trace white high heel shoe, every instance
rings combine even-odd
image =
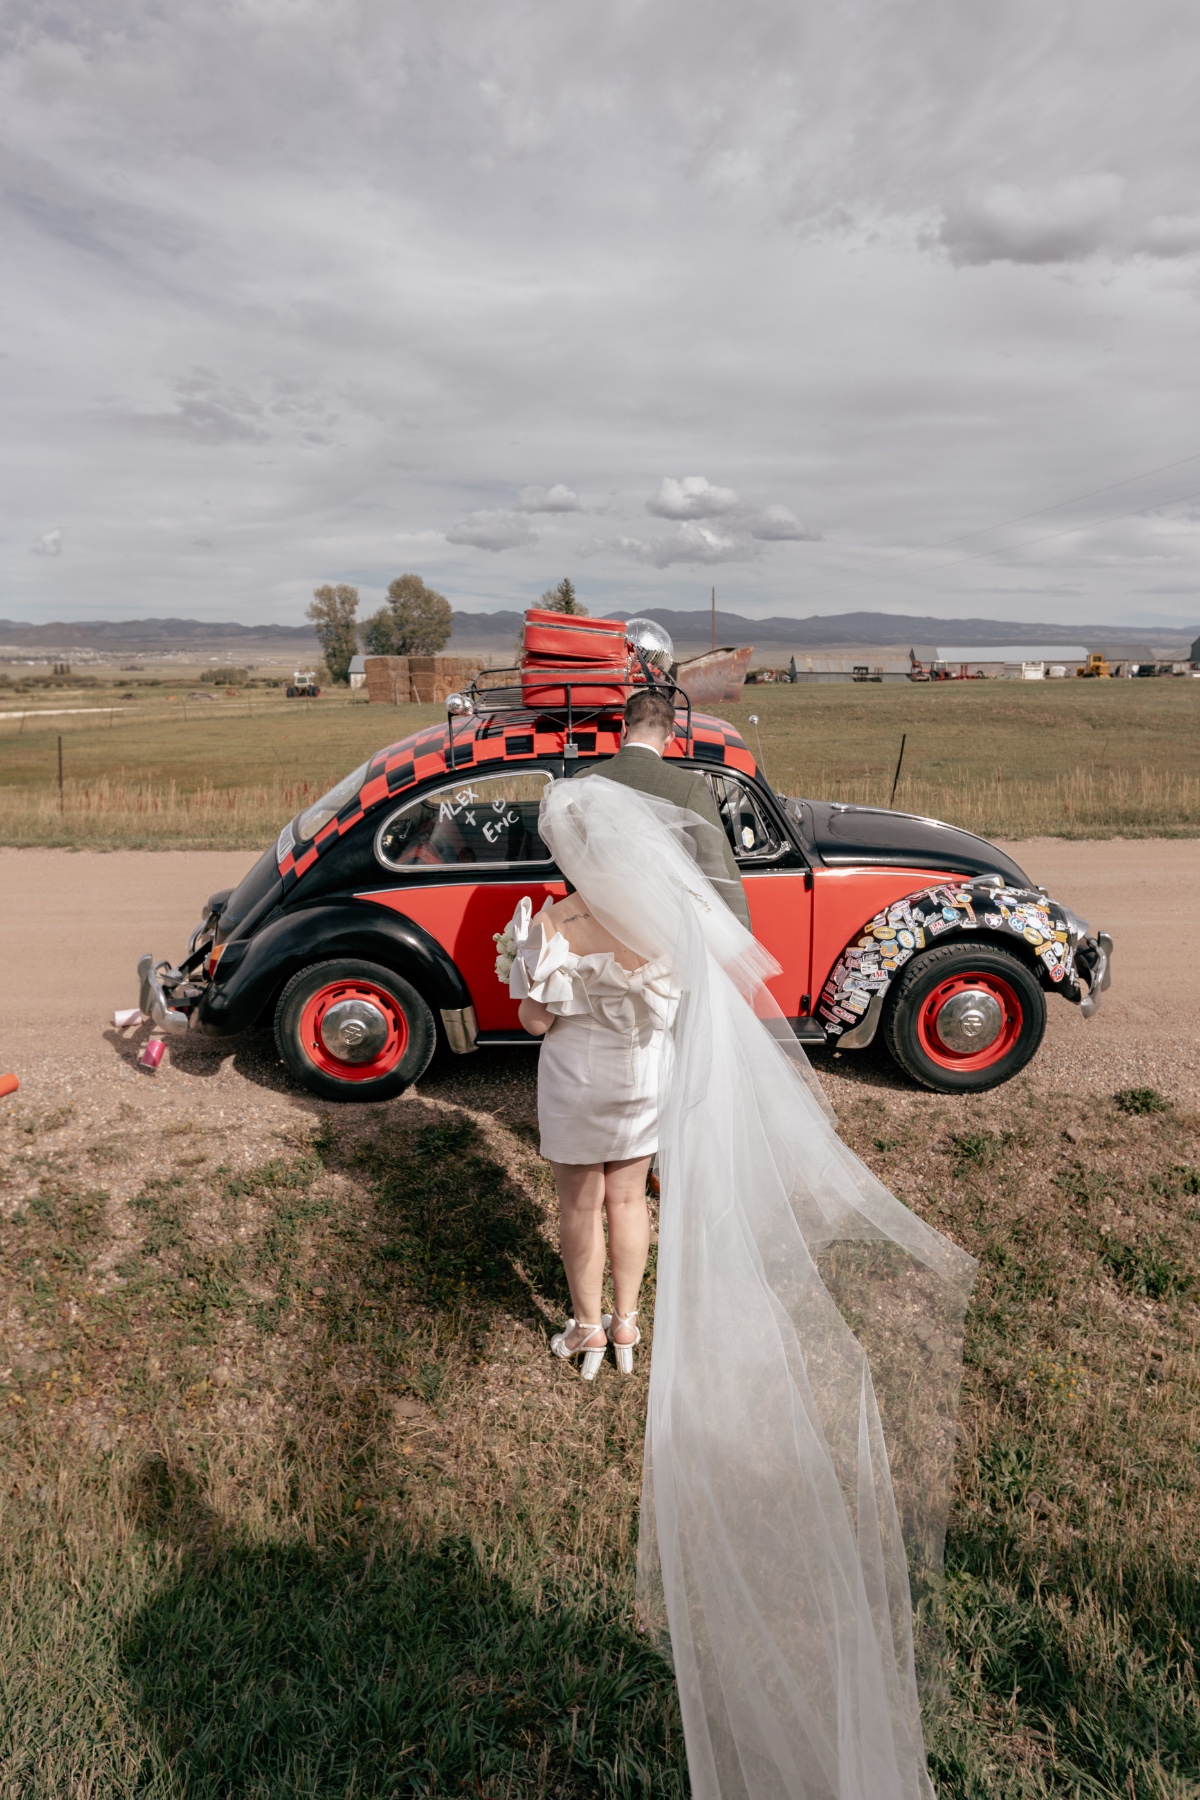
[[[614,1321],[622,1325],[631,1325],[638,1315],[638,1308],[625,1315],[615,1312],[611,1315],[603,1315],[602,1322],[609,1343],[613,1350],[618,1371],[622,1374],[628,1375],[633,1373],[633,1352],[641,1340],[640,1328],[635,1327],[635,1337],[632,1343],[623,1344],[614,1342],[612,1338],[612,1326]]]
[[[593,1325],[570,1318],[564,1331],[551,1337],[550,1346],[553,1354],[560,1359],[569,1360],[576,1356],[581,1356],[580,1373],[582,1380],[593,1381],[605,1356],[608,1340],[603,1322]],[[567,1346],[566,1337],[574,1328],[588,1333],[588,1337],[572,1349]],[[598,1347],[591,1345],[587,1339],[605,1330],[605,1343]]]

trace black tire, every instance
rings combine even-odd
[[[392,1098],[411,1086],[425,1070],[433,1054],[437,1036],[434,1015],[418,991],[394,971],[367,960],[336,958],[310,965],[293,976],[282,990],[275,1012],[274,1028],[277,1047],[292,1073],[311,1092],[327,1101],[364,1103]],[[320,1024],[332,1006],[357,998],[382,1018],[389,1036],[381,1054],[365,1065],[337,1055],[320,1035]]]
[[[914,958],[897,978],[889,993],[882,1020],[884,1044],[896,1063],[921,1086],[945,1093],[982,1092],[1008,1081],[1030,1061],[1042,1041],[1046,1020],[1045,996],[1036,974],[1022,958],[991,944],[958,942],[930,950]],[[969,988],[989,994],[1000,1007],[1002,1022],[996,1038],[977,1052],[954,1049],[939,1036],[936,1025],[942,1009],[957,989]]]

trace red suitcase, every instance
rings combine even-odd
[[[602,620],[531,608],[525,615],[523,644],[525,660],[532,658],[558,666],[575,662],[599,665],[608,668],[624,665],[628,658],[624,623],[619,620]]]
[[[541,709],[563,709],[569,704],[574,709],[604,707],[620,708],[624,706],[632,680],[628,661],[606,667],[583,662],[554,665],[525,659],[521,671],[523,704]]]

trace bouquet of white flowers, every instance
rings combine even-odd
[[[495,971],[497,978],[503,985],[508,985],[517,950],[517,946],[511,931],[511,924],[501,933],[492,934],[497,948]]]

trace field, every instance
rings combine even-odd
[[[8,1599],[0,1629],[0,1795],[6,1800],[277,1800],[470,1795],[479,1800],[682,1800],[688,1790],[671,1674],[633,1629],[631,1599],[647,1357],[627,1384],[607,1365],[593,1390],[547,1355],[547,1325],[563,1316],[546,1169],[534,1155],[532,1069],[493,1058],[430,1075],[417,1098],[326,1116],[245,1082],[209,1084],[202,1115],[158,1102],[129,1077],[117,1104],[111,1079],[40,1113],[19,1096],[0,1111],[4,1364],[0,1369],[0,1563]],[[1196,1364],[1200,1119],[1149,1090],[1083,1099],[1020,1082],[984,1100],[951,1101],[902,1089],[876,1064],[833,1084],[845,1135],[887,1182],[982,1259],[970,1320],[958,1479],[949,1544],[950,1689],[928,1732],[940,1800],[1194,1800],[1199,1791],[1200,1385]]]
[[[993,838],[1195,835],[1200,834],[1200,681],[1163,679],[1152,681],[759,687],[724,711],[757,750],[777,791],[877,805],[888,805],[902,736],[908,737],[895,805],[945,818]],[[307,703],[257,691],[190,701],[182,682],[178,691],[105,688],[0,699],[0,843],[113,847],[256,847],[269,841],[283,821],[376,749],[443,715],[438,707],[373,707],[342,692]],[[64,782],[59,801],[58,736],[63,740]],[[16,710],[35,704],[39,715],[18,719]]]

